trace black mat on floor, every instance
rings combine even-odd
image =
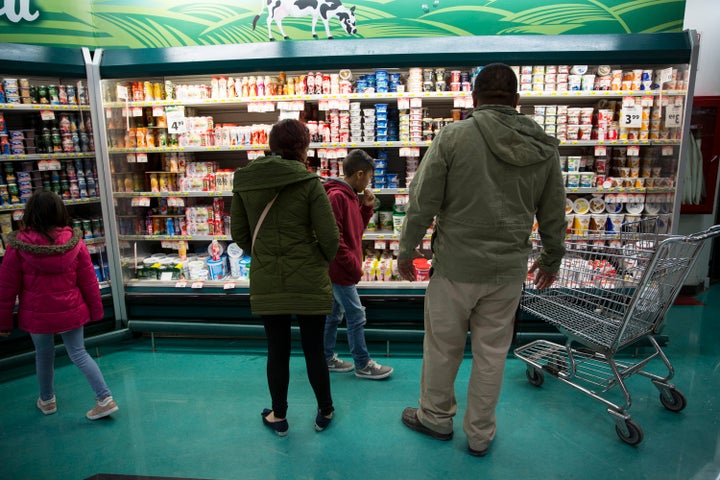
[[[87,478],[84,480],[204,480],[202,479],[194,479],[182,477],[168,477],[148,476],[126,475],[110,474],[100,473]]]

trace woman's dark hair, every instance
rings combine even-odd
[[[48,190],[41,189],[35,191],[26,204],[22,220],[25,227],[43,234],[52,243],[56,242],[51,233],[57,228],[66,227],[70,225],[71,219],[66,207],[60,197],[56,194]]]
[[[278,155],[287,160],[295,160],[305,162],[310,141],[310,134],[305,124],[297,120],[287,119],[279,122],[273,126],[269,134],[269,147],[274,154]]]

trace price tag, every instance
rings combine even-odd
[[[107,119],[111,119],[113,116],[113,114],[112,109],[108,108],[106,109],[105,110],[105,114]]]
[[[422,108],[422,98],[411,98],[410,101],[410,108]]]
[[[235,283],[233,282],[226,282],[225,284],[224,282],[223,289],[226,290],[231,290],[235,288]]]
[[[161,281],[171,281],[172,279],[173,272],[162,272],[160,278]]]
[[[194,289],[202,289],[203,287],[203,282],[201,281],[193,281],[191,285],[191,288]]]
[[[291,119],[294,120],[299,120],[300,115],[300,111],[281,111],[279,116],[279,120]]]
[[[633,105],[631,106],[623,106],[621,113],[621,126],[628,128],[640,128],[642,124],[642,105]]]
[[[595,156],[600,156],[598,157],[606,156],[607,152],[607,150],[606,146],[595,146],[594,152]]]
[[[152,113],[153,117],[160,117],[165,116],[165,108],[161,106],[153,106],[152,109]]]
[[[400,250],[399,249],[399,240],[393,240],[389,242],[389,250],[394,251]]]
[[[148,157],[147,153],[138,153],[136,156],[136,163],[147,163],[148,161]]]
[[[125,86],[121,85],[117,85],[116,88],[117,99],[120,101],[121,100],[128,100],[128,88]]]
[[[410,108],[410,102],[409,98],[398,98],[397,100],[398,110],[406,110]]]
[[[143,115],[143,111],[142,107],[133,107],[132,110],[132,116],[135,117],[142,117]]]
[[[187,282],[185,280],[181,280],[177,282],[176,281],[175,288],[184,288],[187,286]]]
[[[640,152],[640,146],[637,145],[627,146],[627,156],[639,156]]]
[[[185,115],[184,106],[173,106],[166,108],[166,119],[168,127],[168,133],[172,134],[185,133],[187,129],[186,124],[186,120]]]
[[[465,97],[454,97],[453,104],[453,108],[465,108],[466,100],[465,102]]]
[[[674,155],[674,150],[673,146],[669,145],[664,145],[666,146],[662,146],[661,153],[662,156],[670,156]]]
[[[386,243],[385,241],[377,240],[374,242],[374,246],[375,250],[382,250],[386,249]]]
[[[660,71],[660,79],[661,83],[666,83],[671,81],[672,79],[672,71],[673,71],[672,67],[669,67]]]
[[[24,210],[16,210],[12,212],[12,219],[15,221],[21,221],[24,215]]]
[[[43,110],[40,112],[41,118],[44,121],[48,121],[55,120],[55,115],[53,111],[51,110]]]
[[[682,106],[668,106],[665,110],[665,124],[666,128],[677,128],[681,127],[682,121]]]

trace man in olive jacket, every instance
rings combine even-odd
[[[512,339],[514,318],[527,272],[533,216],[537,218],[544,248],[539,261],[531,267],[538,288],[547,288],[553,281],[564,253],[565,217],[565,193],[558,158],[557,139],[549,136],[531,119],[517,112],[517,77],[507,65],[491,64],[478,73],[473,92],[475,109],[469,118],[443,127],[429,148],[410,187],[410,196],[399,249],[399,272],[406,279],[415,280],[412,262],[417,246],[434,219],[432,274],[426,291],[424,350],[419,408],[406,407],[401,419],[411,429],[441,440],[449,440],[453,433],[453,418],[457,410],[454,383],[463,356],[468,328],[470,330],[473,356],[464,424],[470,454],[484,456],[495,435],[495,409],[499,396],[506,356]]]

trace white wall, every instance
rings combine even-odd
[[[684,19],[684,29],[695,29],[700,35],[699,58],[694,92],[694,96],[720,96],[720,55],[717,50],[720,43],[720,2],[716,0],[686,0],[686,7]],[[677,232],[681,234],[687,234],[703,230],[714,223],[715,215],[686,215],[680,216]],[[708,275],[708,265],[710,258],[710,248],[707,244],[685,283],[689,286],[703,285]]]
[[[697,73],[694,96],[720,96],[720,55],[717,50],[720,43],[720,2],[716,0],[686,0],[686,6],[684,20],[684,29],[695,29],[700,35],[700,43]]]

